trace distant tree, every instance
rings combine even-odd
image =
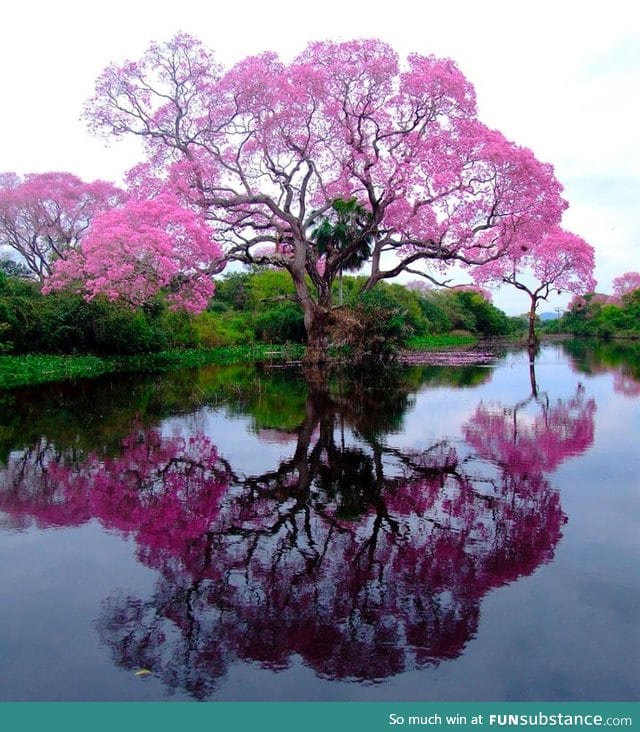
[[[613,279],[613,291],[614,295],[620,298],[624,295],[640,289],[640,272],[628,272]]]
[[[168,185],[201,211],[230,260],[287,270],[294,285],[296,301],[303,311],[310,361],[324,358],[332,315],[332,283],[370,245],[365,290],[427,261],[442,267],[457,261],[477,265],[509,253],[519,239],[541,237],[558,222],[565,205],[552,168],[478,121],[473,87],[451,60],[411,54],[402,67],[393,48],[378,40],[312,43],[288,65],[271,52],[245,59],[224,73],[210,54],[194,37],[178,35],[166,44],[153,44],[139,61],[109,66],[98,79],[94,98],[87,104],[87,116],[94,131],[116,136],[136,135],[146,143],[147,160],[130,173],[130,181],[150,199]],[[341,224],[335,200],[354,201],[359,225],[342,239],[324,228]],[[106,280],[99,287],[111,289]]]
[[[41,281],[51,274],[53,262],[65,258],[79,247],[80,242],[94,217],[120,204],[125,198],[125,193],[109,182],[97,181],[88,184],[70,173],[54,172],[42,174],[31,174],[22,179],[14,173],[0,174],[0,245],[9,247],[19,254],[25,266]]]
[[[593,247],[578,236],[557,227],[541,239],[522,239],[519,245],[513,248],[509,254],[474,270],[474,277],[479,284],[510,285],[526,293],[530,297],[528,339],[528,345],[534,347],[538,341],[535,332],[536,311],[540,302],[547,299],[555,290],[560,294],[563,290],[576,294],[594,291],[596,285],[593,274],[595,264]]]
[[[0,272],[12,277],[17,277],[25,279],[29,279],[33,278],[34,274],[30,269],[23,264],[12,259],[7,258],[0,260]]]

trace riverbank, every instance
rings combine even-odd
[[[10,355],[0,355],[0,389],[9,389],[17,387],[64,380],[97,377],[111,373],[159,371],[183,367],[194,367],[206,365],[230,365],[236,363],[251,362],[290,361],[303,359],[305,348],[301,345],[254,344],[250,345],[176,351],[166,351],[123,357],[108,357],[89,355],[48,355],[44,354]],[[478,340],[472,336],[464,334],[448,334],[421,337],[412,339],[409,344],[410,351],[430,351],[470,345]]]
[[[159,371],[183,367],[195,367],[209,364],[226,365],[245,362],[262,362],[276,360],[300,359],[304,353],[304,347],[293,345],[280,346],[268,344],[257,344],[249,346],[242,346],[162,352],[123,357],[105,357],[89,355],[52,355],[32,354],[16,356],[0,355],[0,390],[62,380],[98,377],[110,373]]]

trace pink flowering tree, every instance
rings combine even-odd
[[[453,291],[464,292],[468,292],[475,293],[483,298],[488,302],[491,303],[493,299],[492,293],[489,289],[482,287],[478,285],[470,284],[459,284],[461,285],[456,285],[451,288]]]
[[[139,61],[109,66],[98,79],[95,96],[87,103],[86,116],[93,130],[111,136],[138,136],[146,146],[146,160],[130,172],[129,180],[141,196],[152,197],[169,187],[206,219],[229,260],[285,269],[291,276],[307,330],[309,361],[322,360],[332,317],[331,286],[336,277],[366,250],[366,290],[407,270],[431,278],[455,261],[477,266],[509,254],[520,240],[541,237],[560,220],[565,204],[551,166],[539,162],[530,150],[517,146],[478,120],[473,87],[451,60],[412,54],[402,64],[394,50],[379,40],[312,43],[289,64],[272,52],[249,58],[224,71],[197,39],[179,34],[167,43],[152,45]],[[327,237],[318,235],[335,214],[336,201],[354,201],[361,224],[336,246],[327,246]]]
[[[69,173],[52,172],[43,174],[30,174],[22,179],[14,173],[0,174],[0,246],[9,247],[19,254],[25,266],[41,281],[51,274],[53,262],[65,259],[78,248],[94,217],[122,203],[126,195],[111,183],[100,181],[88,183]]]
[[[505,256],[474,269],[474,278],[481,285],[510,285],[527,294],[530,300],[528,341],[529,347],[535,347],[537,340],[535,329],[536,310],[540,302],[547,299],[554,292],[568,291],[575,295],[593,291],[596,283],[593,277],[594,263],[594,250],[585,240],[556,226],[546,235],[539,239],[524,238]]]
[[[622,298],[622,296],[640,289],[640,272],[628,272],[622,275],[621,275],[613,280],[613,293],[618,298]]]
[[[224,265],[223,254],[218,244],[212,240],[212,231],[201,216],[179,204],[173,196],[166,194],[144,201],[134,199],[95,218],[79,249],[57,263],[44,289],[47,292],[67,286],[74,281],[89,300],[101,293],[111,300],[122,299],[135,306],[143,304],[161,289],[168,291],[168,299],[175,306],[182,306],[194,312],[203,310],[214,293],[212,274],[220,271]]]

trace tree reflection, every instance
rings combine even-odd
[[[530,475],[552,472],[569,457],[581,454],[593,444],[594,430],[595,401],[585,398],[584,387],[578,386],[576,393],[572,398],[550,402],[548,397],[540,398],[531,397],[512,406],[506,406],[499,403],[490,404],[480,403],[468,425],[464,429],[464,437],[478,452],[481,456],[494,462],[511,474]]]
[[[229,484],[228,468],[218,455],[215,447],[205,435],[185,437],[178,435],[163,436],[157,429],[139,428],[122,440],[120,453],[116,458],[91,452],[77,461],[72,451],[58,452],[52,442],[39,441],[33,448],[10,456],[6,469],[1,472],[3,489],[0,493],[0,510],[6,511],[23,527],[33,520],[39,527],[60,526],[76,526],[96,517],[107,527],[135,536],[141,547],[172,546],[174,542],[198,536],[206,529],[217,509],[219,498]]]
[[[477,631],[480,601],[489,590],[528,574],[552,558],[565,519],[557,493],[544,476],[563,459],[584,449],[593,437],[593,405],[580,391],[573,400],[541,407],[540,417],[524,421],[525,405],[497,410],[480,405],[464,434],[483,459],[467,455],[448,439],[421,451],[395,448],[388,439],[412,398],[397,382],[371,387],[361,381],[343,389],[318,383],[309,388],[299,424],[279,433],[292,441],[290,456],[260,475],[229,465],[206,434],[186,435],[138,425],[122,441],[117,456],[94,452],[77,456],[42,441],[33,450],[11,453],[3,478],[0,507],[24,525],[29,517],[41,525],[74,525],[90,519],[136,538],[139,560],[159,573],[155,591],[149,599],[116,592],[104,602],[96,627],[118,664],[128,669],[149,668],[171,688],[181,688],[200,700],[211,695],[231,664],[246,660],[275,670],[287,667],[296,656],[323,678],[371,681],[457,657]]]
[[[562,342],[562,348],[569,357],[573,368],[580,373],[590,374],[613,373],[613,388],[616,393],[632,398],[640,396],[640,344],[636,341],[619,341],[613,342],[576,340]]]

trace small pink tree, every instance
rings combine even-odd
[[[14,173],[0,174],[0,246],[8,246],[17,252],[31,272],[41,281],[51,274],[53,262],[63,260],[76,250],[94,217],[120,204],[125,198],[125,193],[110,183],[102,181],[87,183],[70,173],[54,172],[42,174],[31,174],[22,179]]]
[[[555,227],[545,236],[539,239],[523,239],[505,256],[474,269],[474,278],[480,285],[510,285],[526,293],[530,298],[528,341],[529,347],[535,347],[537,340],[535,329],[536,310],[541,300],[546,300],[555,290],[559,293],[566,291],[576,294],[594,291],[596,283],[593,277],[594,263],[594,250],[585,240],[574,234]]]
[[[628,272],[613,279],[613,293],[618,298],[622,298],[623,295],[630,293],[640,288],[640,272]]]
[[[153,44],[139,61],[109,66],[98,79],[94,98],[87,104],[86,115],[93,130],[113,136],[135,135],[146,143],[147,159],[129,174],[140,195],[151,197],[169,187],[205,216],[228,259],[256,265],[282,267],[290,274],[308,333],[308,360],[323,359],[332,311],[331,291],[334,279],[368,246],[365,290],[406,270],[426,274],[415,268],[427,261],[441,268],[455,261],[477,265],[509,253],[519,239],[541,237],[558,222],[565,205],[551,167],[478,121],[473,87],[451,60],[411,54],[403,64],[393,49],[379,40],[312,43],[291,63],[284,63],[273,52],[246,59],[224,72],[198,40],[180,34],[166,44]],[[365,223],[341,246],[323,248],[315,235],[338,200],[355,202]]]
[[[214,293],[213,275],[224,267],[223,251],[212,239],[212,231],[201,216],[179,205],[175,198],[164,195],[148,201],[130,199],[122,206],[97,216],[78,250],[56,263],[44,291],[60,289],[75,281],[88,299],[104,293],[110,300],[123,299],[135,306],[143,304],[161,289],[167,289],[169,302],[195,312],[203,310]]]

